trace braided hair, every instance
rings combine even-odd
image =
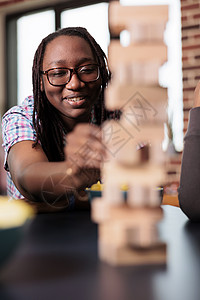
[[[40,79],[43,60],[46,47],[48,43],[56,38],[56,37],[65,35],[68,36],[77,36],[82,38],[88,42],[97,61],[100,67],[100,73],[102,85],[102,89],[98,101],[94,104],[93,113],[93,119],[95,120],[95,124],[100,125],[106,118],[118,117],[116,112],[110,112],[105,109],[104,100],[104,91],[110,79],[111,74],[108,68],[107,57],[99,45],[84,27],[67,27],[50,34],[42,40],[34,56],[32,72],[33,90],[34,102],[33,119],[33,123],[36,134],[36,140],[33,145],[34,148],[39,143],[40,143],[49,161],[60,161],[64,160],[64,134],[68,133],[64,131],[64,126],[57,110],[48,100],[44,91],[41,91],[40,85],[41,79]]]

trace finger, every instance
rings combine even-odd
[[[74,131],[68,134],[66,138],[66,145],[69,146],[70,146],[71,151],[76,152],[83,146],[83,148],[85,144],[89,142],[92,145],[98,149],[100,146],[102,149],[101,142],[101,130],[96,126],[92,126],[88,124],[81,124],[83,125],[78,125],[76,126]]]
[[[80,134],[81,133],[80,137],[84,139],[84,138],[88,139],[93,138],[91,139],[96,139],[100,141],[102,140],[102,131],[100,127],[93,124],[78,124],[75,128],[74,132],[75,132]]]
[[[74,155],[67,158],[69,159],[65,160],[74,168],[76,167],[77,172],[81,172],[79,171],[83,169],[88,169],[93,168],[100,169],[102,164],[102,158],[97,155],[90,155],[90,153],[87,157],[79,155]]]

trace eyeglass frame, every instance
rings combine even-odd
[[[49,83],[50,84],[53,86],[55,86],[59,87],[64,86],[70,82],[73,74],[76,74],[78,78],[81,82],[88,83],[97,81],[100,77],[100,66],[97,64],[88,64],[86,65],[85,65],[73,68],[57,67],[49,69],[45,71],[40,71],[41,74],[46,76]],[[70,71],[70,75],[69,79],[65,84],[59,85],[55,85],[51,83],[49,79],[48,72],[52,70],[56,70],[54,69],[66,69]],[[98,75],[96,79],[91,81],[84,81],[79,78],[79,73],[78,75],[77,69],[81,68],[82,67],[91,66],[89,65],[97,66],[98,68]]]

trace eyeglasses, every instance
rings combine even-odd
[[[92,64],[82,66],[71,69],[69,68],[52,68],[48,70],[44,71],[41,71],[42,74],[47,76],[47,78],[50,84],[54,86],[62,86],[66,85],[70,81],[73,74],[75,73],[80,81],[87,83],[92,82],[93,82],[99,79],[100,73],[100,69],[98,65]]]

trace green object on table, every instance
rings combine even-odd
[[[88,193],[89,201],[91,202],[94,198],[98,197],[102,197],[102,191],[96,190],[87,189],[86,192]],[[162,204],[163,192],[163,188],[161,187],[159,187],[155,189],[159,190],[158,191],[160,196],[160,200]],[[121,191],[123,194],[124,199],[126,202],[127,198],[127,192],[129,191]]]
[[[88,189],[85,191],[87,191],[90,203],[94,198],[98,197],[102,197],[102,191],[97,191]],[[127,198],[127,191],[121,191],[123,194],[124,199],[126,200]]]

